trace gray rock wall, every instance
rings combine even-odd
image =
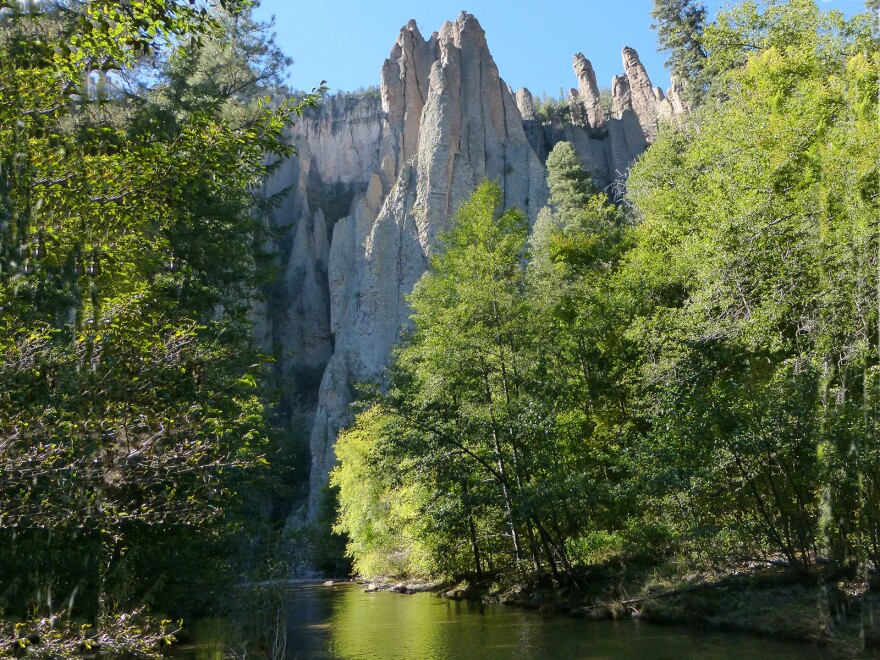
[[[543,159],[558,140],[572,141],[599,186],[610,186],[657,135],[657,120],[681,113],[680,103],[655,94],[634,50],[624,49],[624,75],[615,79],[613,117],[603,115],[593,67],[580,53],[573,59],[578,86],[570,99],[581,125],[541,125],[528,89],[513,93],[500,77],[477,18],[465,12],[425,40],[413,20],[404,26],[381,70],[380,92],[359,97],[341,95],[326,100],[318,110],[306,114],[289,135],[300,155],[284,163],[266,185],[266,194],[285,193],[284,201],[270,219],[282,235],[277,246],[281,273],[263,310],[258,337],[277,357],[276,369],[286,390],[283,403],[292,423],[308,435],[311,460],[308,505],[293,513],[293,520],[303,520],[315,514],[322,488],[335,461],[333,445],[340,429],[352,421],[350,409],[357,383],[383,382],[392,348],[409,319],[405,297],[426,269],[428,258],[462,201],[486,178],[500,183],[505,207],[520,206],[532,220],[547,199]]]

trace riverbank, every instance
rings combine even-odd
[[[865,591],[863,584],[845,576],[823,576],[772,565],[735,567],[722,571],[664,574],[658,570],[649,572],[627,571],[626,567],[609,565],[592,569],[565,586],[554,585],[547,575],[525,579],[496,578],[440,583],[378,579],[363,583],[365,590],[405,593],[434,592],[445,598],[508,605],[595,620],[638,619],[660,624],[680,625],[748,634],[775,639],[803,642],[833,649],[842,656],[851,655],[865,648],[880,651],[880,594],[875,590]]]
[[[364,584],[336,581],[296,585],[271,591],[281,596],[277,609],[247,610],[220,618],[192,623],[189,642],[168,650],[175,660],[198,660],[208,657],[295,657],[331,660],[354,658],[381,658],[389,660],[407,660],[411,658],[466,658],[476,660],[599,657],[631,660],[670,657],[671,650],[676,660],[720,660],[725,657],[746,660],[829,660],[828,652],[794,643],[688,627],[647,625],[636,620],[586,621],[565,615],[548,615],[523,608],[444,599],[429,592],[403,596],[389,591],[366,593]],[[387,587],[418,588],[422,585],[385,583]]]

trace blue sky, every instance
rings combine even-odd
[[[283,51],[294,59],[288,83],[296,89],[311,89],[325,79],[333,92],[379,84],[381,64],[388,55],[402,26],[414,17],[426,39],[447,20],[454,20],[463,8],[476,16],[485,30],[490,49],[503,79],[515,89],[526,85],[536,96],[544,93],[554,96],[577,85],[571,66],[572,55],[580,50],[593,63],[600,86],[609,86],[613,75],[622,72],[621,51],[625,45],[637,49],[654,84],[666,88],[670,81],[663,64],[665,56],[656,52],[656,36],[650,28],[652,0],[458,0],[452,3],[447,0],[386,0],[380,3],[361,0],[263,0],[255,15],[264,20],[276,15],[276,40]],[[862,0],[819,0],[824,9],[840,9],[849,16],[863,9]],[[721,2],[709,1],[705,3],[712,16]]]

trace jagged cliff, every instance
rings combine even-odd
[[[294,514],[302,518],[315,514],[321,489],[334,462],[333,444],[339,429],[351,420],[349,409],[358,383],[382,381],[392,348],[408,318],[405,297],[427,267],[427,259],[458,206],[484,178],[500,182],[506,207],[519,206],[533,219],[547,198],[543,161],[556,141],[571,141],[600,188],[613,184],[656,136],[659,121],[685,111],[675,87],[666,94],[653,87],[634,49],[623,49],[624,74],[614,78],[611,115],[604,116],[593,66],[581,53],[573,58],[578,87],[571,92],[572,122],[540,123],[529,90],[514,92],[502,81],[477,18],[464,12],[426,40],[412,21],[404,27],[381,70],[380,94],[328,97],[318,110],[307,114],[289,134],[300,155],[284,163],[266,185],[267,195],[291,188],[270,220],[281,233],[279,241],[280,275],[264,309],[260,340],[276,355],[278,374],[284,390],[283,408],[293,424],[308,436],[311,459],[308,510]]]

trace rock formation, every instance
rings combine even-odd
[[[624,49],[625,76],[615,78],[613,114],[605,117],[592,65],[579,53],[573,61],[579,89],[572,90],[571,103],[581,124],[541,124],[529,90],[513,93],[500,77],[477,18],[464,12],[426,40],[413,21],[404,26],[381,70],[380,91],[357,96],[340,95],[326,99],[318,109],[306,114],[289,135],[300,155],[283,163],[266,185],[266,194],[283,193],[283,201],[270,220],[283,236],[276,247],[281,261],[279,281],[270,290],[259,337],[277,357],[276,369],[285,394],[281,403],[293,426],[308,437],[312,465],[307,509],[294,514],[300,520],[314,515],[329,471],[335,461],[333,445],[340,428],[351,421],[350,406],[359,383],[383,382],[391,350],[409,320],[405,297],[426,269],[428,258],[460,204],[486,178],[499,182],[505,207],[519,206],[533,219],[547,199],[543,159],[558,140],[572,141],[599,186],[611,185],[656,136],[658,118],[672,117],[682,110],[667,98],[657,98],[634,50]]]
[[[660,88],[655,88],[655,95],[660,99],[658,105],[658,116],[665,121],[677,121],[689,113],[690,109],[683,99],[683,84],[678,81],[673,77],[671,81],[671,85],[665,96]]]
[[[532,95],[527,88],[521,88],[516,92],[515,99],[518,108],[524,121],[538,121],[538,116],[534,104],[534,100]]]
[[[582,53],[577,53],[573,60],[573,68],[578,81],[578,94],[583,105],[589,128],[596,132],[603,132],[606,128],[605,116],[601,106],[600,96],[595,73],[591,64]]]
[[[631,106],[641,126],[648,144],[652,142],[657,138],[658,124],[657,99],[654,93],[654,88],[635,50],[625,46],[622,54],[625,73],[629,86],[629,93]]]

